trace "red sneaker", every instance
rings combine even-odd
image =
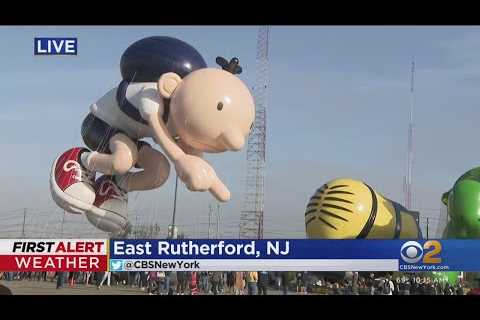
[[[80,160],[80,156],[84,151],[88,151],[88,149],[76,147],[65,152],[56,159],[52,167],[50,178],[50,186],[52,197],[58,206],[68,212],[78,214],[84,213],[90,209],[95,199],[95,191],[93,187],[93,181],[95,173],[83,167]]]
[[[95,183],[96,194],[94,203],[89,212],[86,213],[87,219],[97,228],[112,234],[112,236],[121,237],[125,236],[130,230],[130,225],[127,218],[128,210],[128,196],[127,192],[123,190],[116,184],[115,180],[112,176],[102,175]]]

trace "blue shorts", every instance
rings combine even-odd
[[[149,145],[147,142],[130,137],[124,132],[122,130],[111,127],[111,126],[91,113],[84,119],[82,124],[81,133],[83,140],[85,144],[90,150],[95,151],[102,153],[111,153],[111,150],[109,148],[109,142],[112,137],[117,134],[121,133],[127,136],[137,145],[137,149],[140,150],[141,147],[145,145]]]

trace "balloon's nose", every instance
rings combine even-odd
[[[220,138],[223,145],[229,150],[234,151],[238,151],[242,149],[245,143],[245,138],[241,135],[243,134],[232,131],[229,131],[231,132],[226,132],[222,134]]]

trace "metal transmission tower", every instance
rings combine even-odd
[[[412,209],[413,205],[412,180],[413,154],[413,120],[414,98],[414,80],[415,66],[415,62],[412,62],[411,69],[410,104],[410,114],[408,134],[408,139],[407,162],[407,170],[404,183],[405,205],[406,209]]]
[[[255,122],[254,127],[248,139],[247,156],[247,169],[246,188],[244,197],[243,206],[240,217],[240,223],[239,234],[240,238],[259,239],[263,238],[264,191],[265,169],[266,122],[266,114],[269,62],[268,63],[269,34],[269,26],[261,26],[258,31],[257,46],[257,70],[256,81],[253,92],[256,108]]]

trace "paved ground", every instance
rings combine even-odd
[[[113,287],[104,286],[99,290],[94,286],[90,285],[86,286],[82,284],[77,285],[73,288],[68,287],[68,285],[60,289],[56,289],[56,282],[32,281],[25,280],[21,281],[5,281],[1,280],[0,284],[8,287],[12,291],[14,295],[27,295],[31,294],[36,295],[147,295],[146,291],[141,291],[138,287],[133,288],[124,286],[111,286]],[[273,290],[269,290],[268,295],[281,295],[282,291]],[[290,295],[295,295],[295,292],[289,292]]]
[[[28,281],[0,281],[1,284],[10,288],[14,295],[26,295],[30,294],[39,295],[146,295],[146,293],[141,291],[137,288],[121,287],[122,286],[112,287],[103,286],[99,291],[94,285],[85,286],[84,284],[76,285],[73,289],[67,286],[60,289],[56,289],[56,282],[47,281],[47,282]]]

